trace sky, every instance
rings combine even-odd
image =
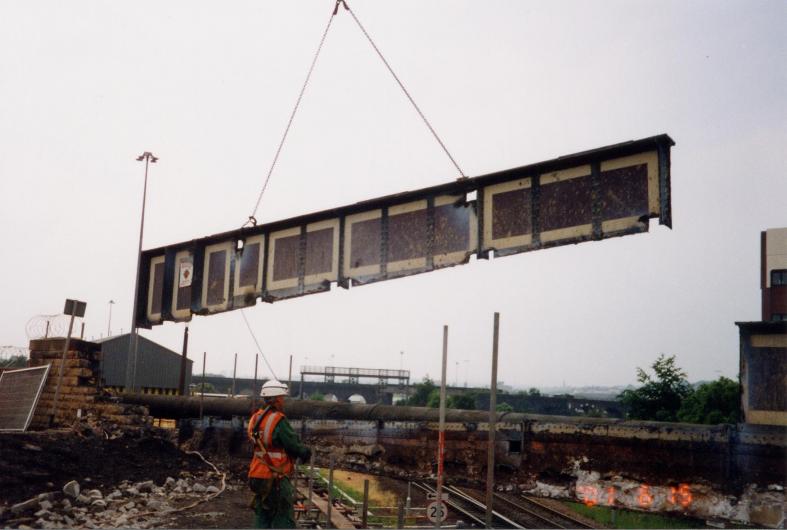
[[[286,377],[291,354],[295,373],[301,364],[410,369],[414,379],[439,377],[443,325],[449,325],[448,383],[483,385],[490,381],[493,312],[501,312],[499,379],[514,387],[634,384],[636,367],[648,367],[660,353],[674,356],[693,381],[737,376],[739,343],[736,322],[760,320],[759,231],[787,225],[787,3],[776,1],[390,1],[350,0],[353,9],[466,174],[475,176],[666,132],[677,142],[672,151],[673,231],[652,221],[649,233],[516,255],[381,283],[255,306],[245,312],[276,375]],[[0,345],[26,346],[26,323],[36,315],[61,313],[65,297],[87,301],[85,337],[106,336],[112,299],[112,334],[129,331],[145,167],[134,159],[145,150],[161,158],[150,170],[143,248],[152,248],[238,228],[251,212],[333,6],[331,0],[285,1],[0,2],[0,294]],[[339,9],[256,218],[262,223],[452,180],[459,176],[348,14]],[[231,374],[235,352],[240,376],[252,374],[256,347],[238,311],[191,320],[189,351],[199,372],[202,352],[207,352],[207,372]],[[168,323],[140,333],[180,352],[184,324]]]

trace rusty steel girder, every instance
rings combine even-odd
[[[257,226],[253,226],[149,250],[142,253],[135,313],[136,325],[148,328],[166,321],[189,321],[194,314],[205,315],[251,306],[259,300],[270,302],[330,290],[332,284],[347,288],[467,263],[472,255],[485,260],[492,251],[496,257],[558,246],[645,232],[652,217],[671,227],[670,176],[670,149],[675,143],[665,134],[556,158],[548,161],[389,196]]]

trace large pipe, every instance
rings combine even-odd
[[[378,404],[372,405],[321,401],[286,399],[285,412],[290,419],[330,419],[343,420],[439,422],[439,410],[435,408],[396,406]],[[195,418],[200,416],[200,397],[171,396],[146,394],[122,395],[123,402],[147,406],[152,416],[167,418]],[[204,397],[203,414],[228,418],[234,416],[249,416],[252,411],[252,400],[248,398],[216,398]],[[447,423],[486,423],[489,419],[489,412],[449,409],[445,411]],[[521,413],[500,413],[497,420],[512,423],[524,422],[526,415]]]

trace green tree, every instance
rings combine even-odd
[[[718,380],[700,385],[694,392],[684,399],[677,413],[678,419],[683,422],[703,424],[737,423],[739,419],[739,402],[740,384],[722,376]]]
[[[534,387],[532,387],[527,391],[527,395],[529,396],[538,397],[536,396],[541,396],[541,391]]]
[[[440,392],[439,388],[434,388],[430,393],[428,397],[426,406],[433,408],[438,408],[440,405]]]
[[[326,400],[323,394],[319,392],[316,392],[309,396],[310,401],[311,400],[322,401]]]
[[[508,403],[503,402],[505,403],[500,403],[496,405],[496,411],[499,412],[511,412],[515,409]]]
[[[3,361],[0,359],[0,364],[4,368],[8,369],[23,368],[27,367],[28,362],[28,358],[23,355],[14,355]]]
[[[476,401],[474,393],[464,393],[457,395],[449,396],[447,399],[447,408],[469,410],[475,410],[475,403]]]
[[[419,383],[413,384],[414,391],[412,396],[407,400],[407,404],[411,406],[427,406],[431,395],[436,388],[439,394],[439,391],[434,383],[430,378],[426,377]],[[439,401],[439,395],[438,396]]]
[[[677,413],[684,399],[691,395],[692,389],[686,378],[686,373],[675,364],[675,356],[666,357],[662,353],[652,365],[655,377],[652,377],[641,368],[637,368],[637,381],[643,385],[633,390],[627,389],[617,396],[626,408],[629,417],[634,419],[664,421],[678,421]]]
[[[197,392],[200,393],[216,393],[216,389],[215,388],[211,383],[207,382],[203,385],[202,383],[198,383],[197,388]]]

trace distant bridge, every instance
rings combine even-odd
[[[519,394],[501,394],[497,398],[497,404],[507,403],[518,411],[525,411],[529,413],[572,416],[591,416],[621,418],[625,416],[621,402],[611,400],[597,400],[564,396],[547,396]],[[394,404],[394,398],[409,396],[413,389],[411,385],[353,383],[346,381],[341,382],[321,381],[288,381],[291,397],[308,398],[318,393],[328,398],[333,395],[338,402],[346,402],[354,395],[360,395],[367,404],[379,403],[389,405]],[[447,386],[447,396],[471,393],[475,398],[475,409],[484,411],[489,405],[489,389]],[[250,378],[237,378],[235,382],[235,394],[252,395],[255,388],[258,393],[264,380],[255,381]],[[205,382],[210,384],[217,393],[232,393],[232,378],[217,376],[206,376]],[[201,376],[193,376],[194,387],[199,391]]]

